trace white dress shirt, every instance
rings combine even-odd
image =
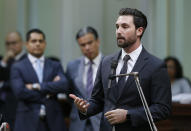
[[[126,53],[123,48],[122,51],[122,52],[120,57],[118,61],[118,65],[116,69],[116,75],[120,74],[120,72],[122,68],[124,63],[123,59],[125,55],[129,55],[130,57],[130,58],[127,63],[128,68],[127,66],[127,72],[125,73],[130,73],[132,70],[141,52],[143,47],[142,48],[142,43],[137,49],[130,53]],[[126,78],[127,81],[128,77],[128,75]],[[118,77],[116,80],[118,81]]]
[[[100,52],[99,54],[95,59],[94,57],[92,66],[93,72],[93,85],[96,77],[97,71],[101,60],[101,56],[102,56]],[[86,88],[87,80],[87,74],[89,66],[89,64],[88,64],[90,60],[86,57],[84,57],[84,64],[85,68],[84,66],[83,80],[84,88]]]
[[[26,53],[25,50],[22,50],[19,54],[14,57],[14,60],[17,61],[18,60]]]
[[[44,68],[44,64],[45,58],[46,57],[42,56],[39,58],[37,58],[33,56],[29,53],[28,56],[29,60],[32,64],[32,65],[36,72],[37,68],[37,60],[40,60],[42,69]],[[44,117],[46,114],[46,107],[42,104],[41,103],[40,109],[39,116]],[[36,83],[31,83],[34,84]]]
[[[44,68],[44,64],[45,58],[46,57],[42,56],[39,58],[37,58],[33,56],[30,54],[28,54],[29,61],[31,62],[33,67],[35,70],[36,72],[37,68],[37,62],[35,61],[40,60],[42,69]]]
[[[141,52],[143,47],[142,48],[142,44],[140,44],[140,45],[137,49],[130,53],[126,53],[123,48],[122,51],[122,52],[120,57],[118,61],[118,65],[116,69],[116,75],[119,75],[124,63],[123,58],[125,57],[123,56],[129,55],[130,57],[130,58],[127,63],[128,68],[127,66],[127,72],[125,73],[130,73],[132,70]],[[113,126],[112,131],[115,131],[115,126]],[[117,83],[118,81],[118,76],[116,79]],[[126,81],[128,78],[128,76],[126,76]]]

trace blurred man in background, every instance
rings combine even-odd
[[[44,53],[46,46],[46,41],[45,34],[41,30],[37,29],[32,29],[27,33],[26,38],[27,42],[26,43],[26,47],[28,52],[27,56],[23,60],[16,63],[12,66],[11,73],[11,84],[12,88],[18,99],[18,103],[17,110],[15,125],[15,131],[66,131],[66,127],[64,121],[64,117],[60,105],[57,100],[57,94],[60,92],[66,92],[68,85],[66,77],[64,75],[62,67],[59,62],[50,60],[45,58]]]
[[[76,34],[76,39],[83,55],[83,56],[77,59],[70,62],[67,66],[67,75],[71,83],[72,88],[76,91],[78,91],[74,93],[80,97],[85,99],[89,99],[90,98],[98,67],[103,56],[102,55],[99,50],[100,44],[100,43],[97,31],[92,27],[84,27],[78,31],[77,36]],[[71,119],[70,127],[70,131],[98,131],[100,126],[101,113],[95,116],[93,116],[88,119],[81,121],[78,115],[78,111],[74,104],[73,106],[70,117]]]
[[[10,81],[9,83],[10,73],[10,69],[13,63],[17,61],[19,61],[25,57],[25,52],[23,49],[23,42],[21,36],[19,32],[11,32],[7,34],[5,42],[6,51],[4,55],[0,61],[0,113],[2,113],[2,121],[5,121],[9,123],[12,130],[15,117],[16,107],[17,102],[15,97],[10,87]]]

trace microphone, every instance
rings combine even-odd
[[[137,88],[137,89],[139,93],[139,95],[141,99],[146,115],[147,119],[151,129],[151,131],[157,131],[157,129],[155,123],[154,124],[153,120],[150,110],[148,106],[148,104],[145,97],[140,84],[139,79],[139,73],[137,72],[129,72],[131,73],[124,74],[114,75],[110,75],[109,77],[110,81],[117,77],[119,77],[130,76],[130,75],[134,76],[135,81]]]
[[[111,81],[114,79],[110,79],[110,77],[114,76],[115,70],[117,68],[118,62],[117,60],[113,60],[111,63],[111,70],[110,74],[108,78],[109,78],[108,86],[108,88],[111,88]]]
[[[137,72],[132,72],[125,74],[111,75],[110,74],[109,79],[113,80],[113,79],[117,77],[130,76],[130,75],[134,76],[138,76],[140,74]]]

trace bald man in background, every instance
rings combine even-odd
[[[13,63],[14,63],[24,58],[25,56],[25,52],[23,49],[23,42],[21,36],[19,32],[12,32],[8,33],[5,39],[5,45],[6,51],[3,57],[1,58],[0,59],[0,113],[2,117],[1,120],[1,122],[5,122],[5,121],[9,123],[11,127],[12,130],[13,128],[15,116],[16,108],[17,103],[16,98],[13,93],[10,87],[10,81],[9,83],[10,73],[10,69]]]

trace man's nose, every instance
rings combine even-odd
[[[89,50],[90,49],[90,45],[88,43],[85,47],[86,50]]]
[[[116,29],[116,33],[119,34],[123,33],[122,32],[122,28],[120,27]]]
[[[14,50],[16,47],[16,46],[11,44],[11,46],[10,44],[7,48],[10,50]]]
[[[39,46],[40,46],[41,42],[40,44],[40,41],[36,41],[36,45]]]

